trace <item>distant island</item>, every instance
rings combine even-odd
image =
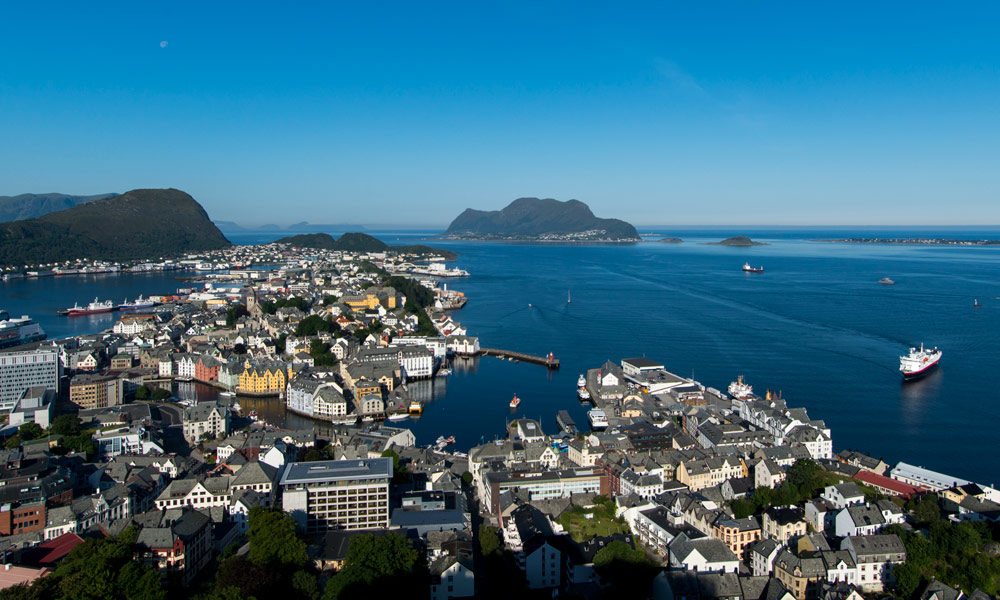
[[[657,240],[658,242],[663,243],[681,243],[684,241],[680,238],[674,237],[667,237]]]
[[[619,219],[596,218],[587,205],[577,200],[560,201],[553,199],[519,198],[500,211],[482,211],[469,208],[453,220],[442,237],[446,239],[551,242],[609,242],[616,243],[641,241],[634,226]]]
[[[345,231],[360,231],[365,229],[365,226],[354,224],[315,224],[304,221],[286,226],[281,226],[274,224],[268,224],[257,226],[244,226],[233,221],[219,220],[215,220],[215,224],[222,232],[237,233],[270,232],[278,231],[301,232],[314,232],[319,233],[332,231],[336,232]]]
[[[0,264],[10,266],[35,265],[83,258],[116,261],[159,258],[187,253],[225,248],[231,244],[209,218],[202,206],[185,192],[174,189],[137,189],[118,195],[94,200],[36,218],[0,223]]]
[[[29,193],[15,196],[0,196],[0,222],[5,222],[37,218],[47,214],[68,209],[81,204],[117,196],[119,194],[111,193],[85,196],[56,193],[36,194]]]
[[[936,238],[845,238],[841,239],[820,239],[811,241],[833,243],[904,245],[928,245],[951,246],[995,246],[1000,245],[1000,240],[979,240]]]
[[[421,256],[439,256],[449,260],[455,259],[458,255],[451,251],[434,248],[423,245],[390,246],[375,237],[360,232],[344,233],[338,240],[326,233],[304,234],[284,237],[274,242],[302,248],[322,249],[349,252],[386,252],[397,255],[406,254]]]
[[[767,245],[767,243],[760,242],[756,242],[745,236],[734,236],[718,242],[710,242],[709,245],[718,245],[734,247],[746,247],[763,245]]]

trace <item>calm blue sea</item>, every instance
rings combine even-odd
[[[568,408],[579,424],[586,425],[585,410],[574,397],[577,374],[611,359],[643,355],[663,362],[669,370],[722,390],[740,374],[759,392],[779,389],[790,405],[807,407],[812,418],[824,419],[833,429],[835,449],[856,448],[892,462],[902,460],[987,483],[1000,483],[1000,470],[993,459],[999,435],[996,337],[1000,324],[1000,248],[860,245],[820,243],[810,240],[862,236],[902,237],[999,238],[999,229],[757,229],[643,229],[639,232],[683,237],[683,244],[648,242],[624,246],[556,246],[434,241],[461,254],[455,264],[473,275],[448,282],[471,298],[457,317],[484,345],[538,354],[555,352],[563,368],[554,374],[538,366],[484,358],[419,391],[434,399],[420,420],[403,422],[414,429],[420,443],[430,443],[439,435],[456,435],[460,450],[503,434],[506,421],[518,415],[539,418],[547,429],[555,430],[555,411]],[[53,315],[55,309],[98,296],[120,298],[171,291],[181,284],[169,275],[139,275],[116,277],[51,279],[0,283],[0,307],[34,316],[53,337],[110,327],[114,317],[75,321]],[[921,342],[944,349],[941,368],[923,380],[903,384],[898,371],[898,356]],[[770,245],[742,249],[704,244],[742,233]],[[374,233],[390,244],[413,243],[429,234],[402,231]],[[276,400],[256,405],[268,421],[281,421],[284,413]],[[739,269],[745,261],[765,267],[765,274],[745,274]],[[515,392],[523,401],[516,414],[506,405]],[[257,232],[252,240],[231,236],[235,243],[268,241]],[[309,421],[288,416],[284,423],[299,427]],[[897,282],[893,287],[876,283],[886,275]]]

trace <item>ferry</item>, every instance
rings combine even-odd
[[[577,384],[577,393],[580,400],[585,401],[590,400],[590,394],[586,387],[586,380],[585,375],[581,374],[578,379]]]
[[[593,430],[605,429],[609,426],[609,422],[607,418],[606,414],[603,410],[594,408],[588,412],[588,420],[589,418]]]
[[[0,310],[0,348],[15,346],[45,339],[47,335],[42,328],[33,320],[29,316],[25,315],[19,318],[12,318],[7,311]]]
[[[515,394],[509,404],[510,408],[515,409],[518,407],[521,401],[516,394]]]
[[[578,389],[584,389],[586,386],[586,380],[585,375],[581,374],[580,373],[577,383]]]
[[[150,308],[155,306],[155,302],[149,299],[144,298],[140,295],[134,302],[130,303],[127,300],[116,308],[121,311],[136,310],[146,308]]]
[[[917,378],[925,374],[934,368],[940,360],[943,352],[936,347],[931,350],[925,349],[922,343],[919,349],[911,347],[908,355],[900,356],[900,370],[903,374],[904,378],[908,380]]]
[[[422,414],[422,405],[419,401],[414,401],[410,403],[408,410],[409,414],[413,414],[418,415]]]
[[[81,307],[76,304],[71,308],[67,309],[67,316],[77,316],[112,312],[114,309],[114,305],[112,301],[99,301],[96,297],[93,302],[89,303],[86,307]]]
[[[751,397],[753,392],[752,386],[751,386],[743,381],[743,377],[741,374],[736,381],[730,383],[727,391],[732,398],[739,399],[745,399]]]
[[[742,269],[744,272],[755,273],[763,273],[764,271],[763,267],[753,267],[747,262],[743,265]]]

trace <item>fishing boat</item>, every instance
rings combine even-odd
[[[509,404],[510,408],[515,409],[518,407],[521,401],[519,397],[515,394]]]
[[[156,305],[152,300],[147,299],[140,295],[135,301],[131,303],[127,300],[116,308],[121,311],[136,310],[144,308],[150,308]]]

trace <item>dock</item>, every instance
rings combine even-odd
[[[479,352],[480,356],[493,356],[502,359],[507,358],[523,362],[542,365],[550,369],[558,369],[561,362],[550,353],[547,357],[536,356],[514,351],[490,348],[481,348]]]

